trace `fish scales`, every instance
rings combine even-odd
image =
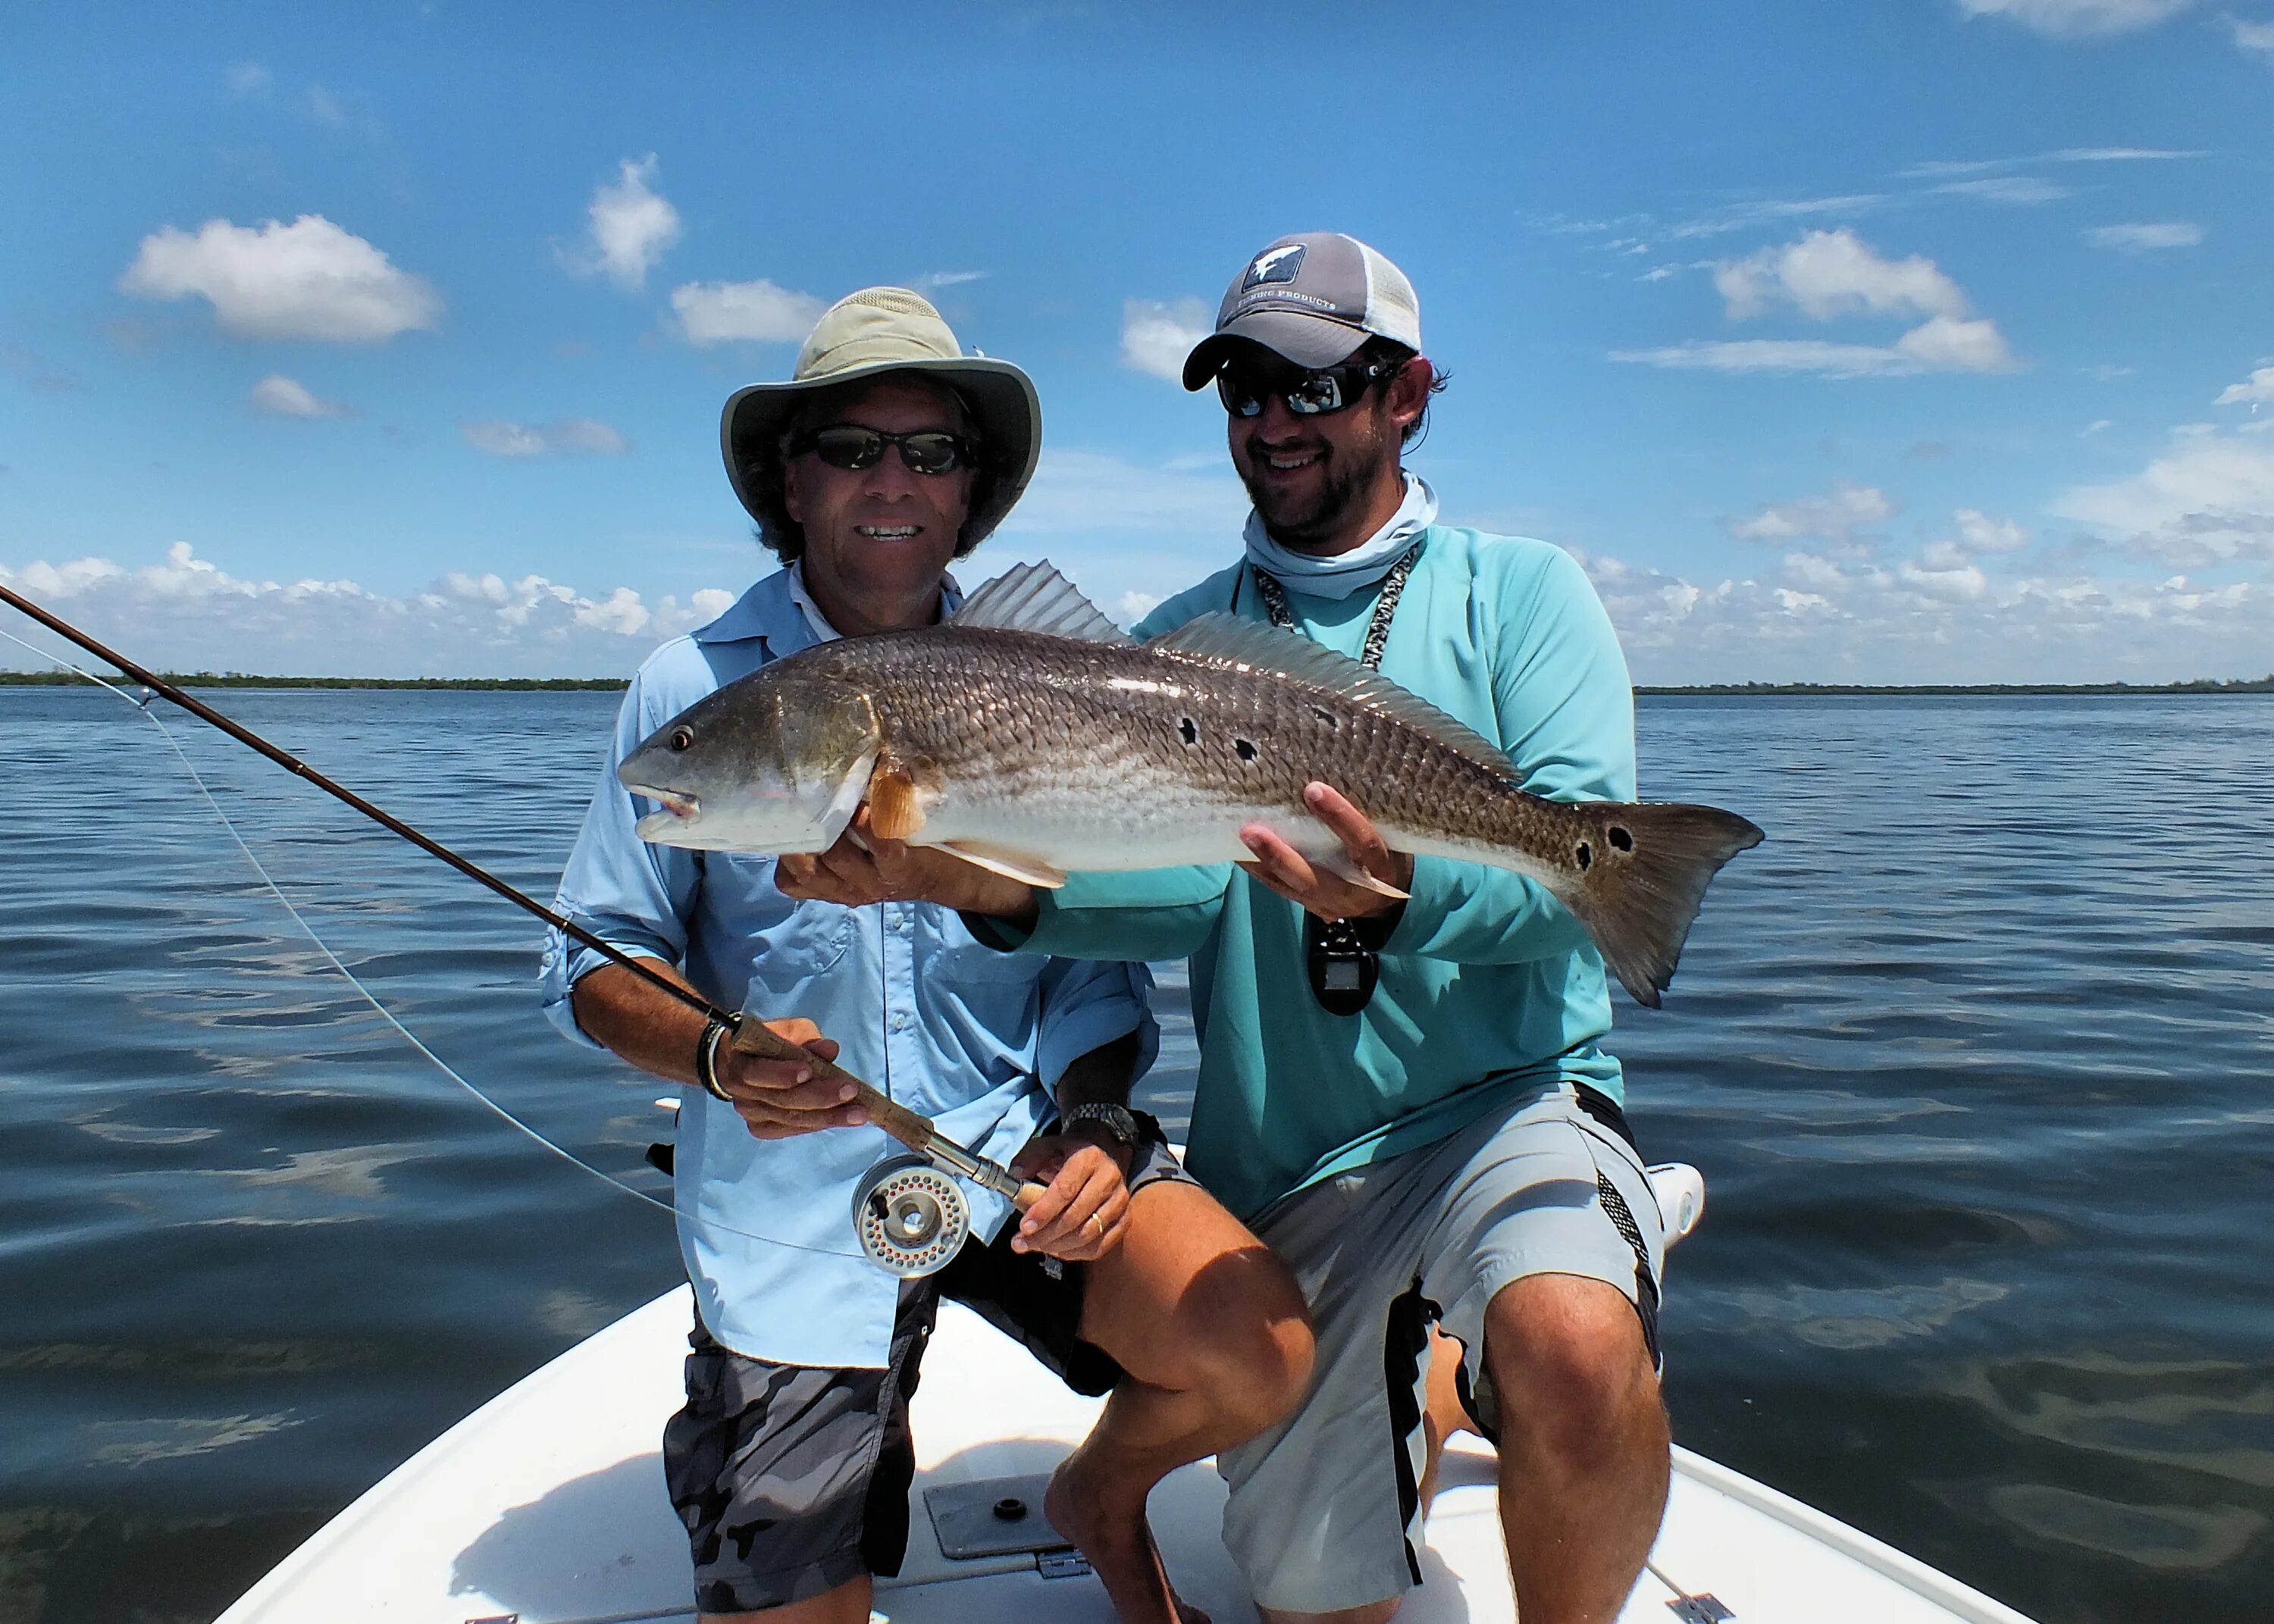
[[[1219,816],[1211,829],[1194,829],[1190,816],[1206,808],[1272,823],[1305,846],[1321,846],[1321,831],[1301,799],[1311,781],[1333,783],[1379,824],[1440,848],[1468,850],[1547,838],[1540,810],[1510,798],[1513,771],[1495,772],[1360,702],[1225,660],[992,629],[942,628],[827,646],[843,654],[818,662],[862,684],[875,703],[884,748],[908,761],[935,763],[943,780],[926,810],[925,836],[935,840],[970,838],[1017,845],[1013,829],[1092,830],[1112,844],[1063,867],[1126,868],[1247,856],[1235,823]]]
[[[1513,763],[1493,744],[1359,665],[1299,639],[1229,620],[1149,645],[966,622],[835,641],[773,663],[690,706],[624,761],[619,778],[661,808],[639,822],[644,838],[704,848],[772,852],[817,851],[834,841],[863,799],[892,811],[876,828],[1048,885],[1066,871],[1126,869],[1246,860],[1242,827],[1265,823],[1320,866],[1371,885],[1302,800],[1309,783],[1332,784],[1374,823],[1393,851],[1490,864],[1537,880],[1581,921],[1623,983],[1645,1004],[1657,1004],[1714,872],[1762,836],[1745,818],[1709,807],[1547,801],[1525,793]]]

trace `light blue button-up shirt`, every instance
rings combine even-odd
[[[772,858],[647,845],[633,831],[650,802],[622,789],[615,768],[656,727],[724,684],[832,635],[793,568],[764,578],[715,621],[656,650],[635,677],[620,711],[609,757],[561,884],[556,907],[618,949],[673,963],[712,1001],[767,1019],[805,1017],[843,1047],[839,1063],[962,1143],[1007,1162],[1050,1114],[1050,1088],[1074,1059],[1133,1030],[1141,1034],[1141,1072],[1157,1050],[1157,1030],[1145,1005],[1151,981],[1143,966],[1003,954],[975,940],[953,911],[922,903],[852,907],[788,898],[775,887]],[[728,1105],[690,1088],[678,1114],[675,1184],[679,1239],[703,1322],[723,1345],[754,1357],[806,1365],[878,1367],[887,1363],[899,1282],[859,1252],[851,1207],[860,1176],[900,1147],[873,1125],[760,1142]],[[606,960],[553,932],[541,971],[547,1015],[582,1042],[568,999],[573,982]],[[977,1235],[992,1238],[1010,1215],[1003,1199],[966,1184]]]

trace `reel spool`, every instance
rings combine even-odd
[[[855,1189],[852,1215],[860,1244],[868,1256],[885,1270],[902,1278],[923,1277],[945,1267],[970,1233],[969,1203],[955,1178],[922,1156],[911,1154],[888,1158],[870,1169]]]

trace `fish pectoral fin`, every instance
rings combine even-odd
[[[1055,890],[1065,884],[1067,873],[1033,855],[981,842],[959,840],[940,843],[940,847],[976,866],[1039,888]]]
[[[834,793],[815,829],[815,844],[779,848],[784,850],[825,851],[848,826],[857,810],[870,777],[877,754],[872,751],[859,758]]]
[[[870,778],[867,791],[869,831],[880,838],[907,840],[921,831],[926,820],[913,777],[897,759],[881,758]]]
[[[1331,853],[1309,857],[1313,865],[1332,874],[1355,887],[1394,900],[1407,900],[1411,894],[1379,879],[1361,868],[1343,851],[1338,849]]]

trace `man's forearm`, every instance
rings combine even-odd
[[[620,965],[607,964],[591,971],[574,984],[570,1003],[579,1026],[586,1034],[631,1064],[656,1076],[680,1084],[696,1084],[696,1047],[707,1023],[702,1015]],[[677,984],[689,985],[668,964],[642,956],[641,962]]]
[[[1056,1086],[1056,1099],[1062,1113],[1088,1103],[1126,1105],[1141,1049],[1138,1033],[1130,1032],[1081,1056],[1069,1064]]]

